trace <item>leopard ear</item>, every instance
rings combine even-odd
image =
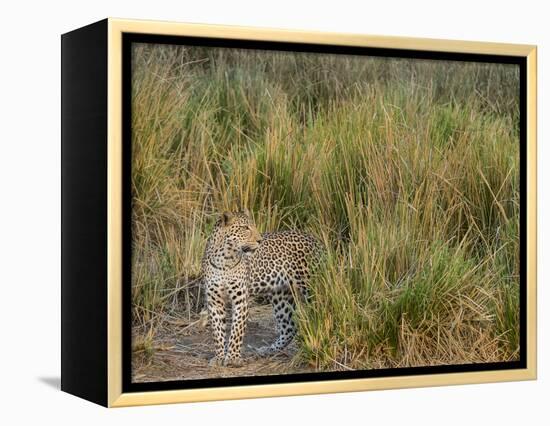
[[[251,219],[251,215],[249,210],[245,207],[243,210],[244,215],[248,218]]]
[[[223,213],[221,217],[223,226],[227,226],[229,225],[233,222],[234,218],[233,214],[230,212],[227,211]]]

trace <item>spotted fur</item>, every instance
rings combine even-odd
[[[273,308],[278,334],[276,341],[268,347],[259,348],[260,354],[269,354],[279,351],[288,345],[296,334],[296,327],[292,317],[296,295],[307,298],[307,281],[319,259],[322,250],[320,245],[314,237],[299,231],[284,231],[259,234],[249,213],[246,211],[237,213],[225,213],[219,218],[207,243],[202,263],[202,272],[206,291],[208,315],[216,346],[211,364],[224,365],[242,365],[241,351],[248,315],[249,297],[255,295],[262,295],[270,300]],[[231,328],[227,337],[226,317],[231,313]]]

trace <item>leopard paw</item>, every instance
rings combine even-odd
[[[224,359],[218,356],[213,356],[215,357],[211,358],[208,364],[211,367],[219,367],[224,365]]]
[[[279,352],[277,349],[272,346],[262,346],[264,347],[257,348],[256,351],[260,356],[265,357],[273,355]]]
[[[244,365],[244,361],[242,357],[238,356],[239,357],[226,357],[224,362],[225,366],[230,367],[240,367]]]

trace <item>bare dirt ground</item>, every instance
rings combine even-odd
[[[215,367],[207,365],[214,354],[214,346],[210,329],[205,323],[204,318],[196,317],[190,320],[166,320],[158,327],[147,346],[135,345],[132,357],[132,381],[137,382],[150,382],[242,376],[262,376],[274,374],[313,372],[314,368],[307,365],[300,365],[291,359],[296,352],[296,344],[292,342],[282,353],[269,357],[259,357],[255,349],[272,343],[276,337],[275,324],[270,306],[254,304],[251,308],[243,349],[244,365],[240,367]],[[133,341],[144,340],[143,332],[134,328]]]

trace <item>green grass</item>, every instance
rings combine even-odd
[[[517,359],[519,350],[519,74],[516,66],[492,64],[447,62],[148,45],[136,45],[133,54],[133,304],[134,322],[149,329],[158,315],[176,310],[192,317],[198,308],[200,262],[204,245],[218,212],[249,207],[260,231],[297,228],[313,233],[327,246],[327,256],[311,285],[312,302],[297,308],[300,350],[295,359],[323,369],[367,368],[495,361]]]

